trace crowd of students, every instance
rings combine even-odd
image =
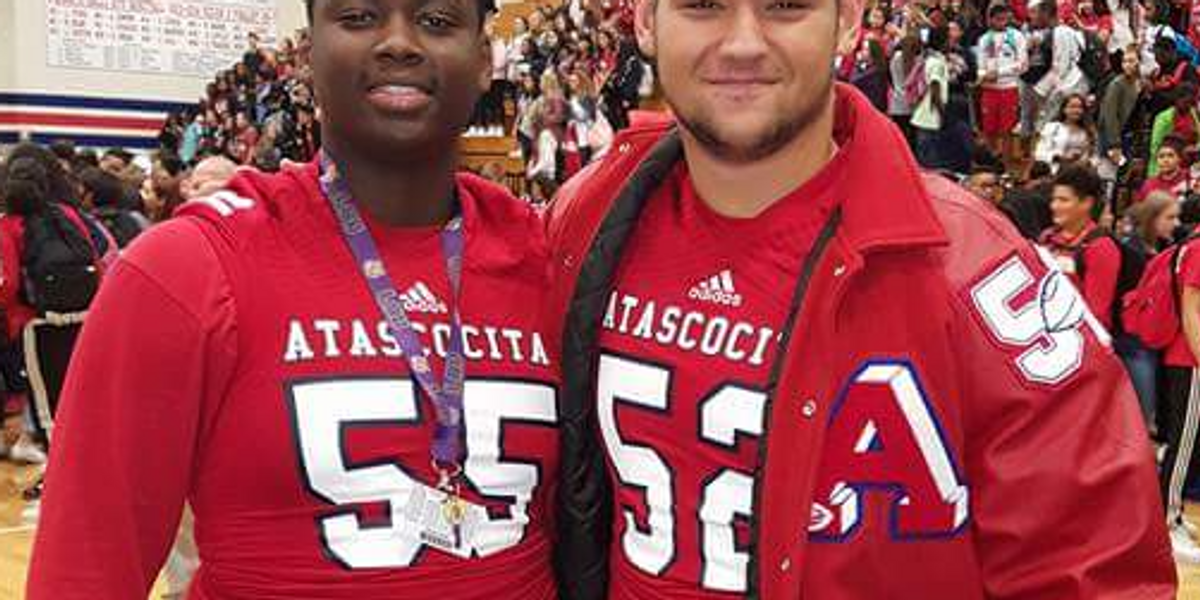
[[[69,142],[59,142],[47,147],[26,143],[7,149],[0,158],[0,201],[4,202],[0,225],[0,367],[0,395],[3,407],[3,433],[0,437],[0,457],[23,463],[43,463],[46,457],[34,434],[45,429],[30,401],[23,338],[25,327],[33,320],[53,313],[61,316],[85,310],[102,276],[119,251],[151,225],[167,219],[182,202],[211,194],[231,176],[237,165],[224,157],[214,155],[188,168],[171,153],[160,153],[147,162],[118,147],[99,154],[90,150],[78,150]]]
[[[492,86],[479,102],[466,137],[510,137],[516,139],[528,182],[528,200],[544,204],[564,180],[606,152],[615,131],[628,125],[628,113],[654,91],[654,72],[640,56],[632,34],[629,3],[592,3],[576,0],[558,7],[541,5],[524,17],[515,17],[505,35],[498,34],[494,20],[487,26],[492,42]],[[218,74],[196,106],[169,118],[161,134],[161,145],[187,164],[208,156],[218,155],[268,171],[276,170],[282,160],[309,161],[320,144],[320,129],[312,97],[311,67],[305,62],[309,34],[301,29],[294,40],[285,37],[276,49],[266,47],[251,33],[245,55],[233,67]]]
[[[166,152],[177,155],[186,166],[209,156],[223,156],[240,164],[251,165],[266,171],[276,171],[283,160],[308,161],[320,146],[320,134],[311,87],[311,69],[306,60],[309,41],[306,30],[299,30],[295,40],[286,37],[274,48],[263,46],[255,33],[248,34],[247,48],[241,60],[230,68],[217,74],[195,106],[169,117],[160,134],[160,144]]]

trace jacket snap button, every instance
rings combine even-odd
[[[629,152],[632,146],[627,142],[626,142],[619,145],[618,149],[620,153],[624,154]]]
[[[834,277],[841,277],[846,271],[846,265],[837,265],[834,270]]]
[[[790,570],[791,564],[790,559],[786,558],[780,563],[780,571],[786,572]]]
[[[802,412],[803,416],[807,418],[811,418],[815,415],[817,411],[817,407],[816,402],[812,400],[808,400],[803,404],[802,408]]]

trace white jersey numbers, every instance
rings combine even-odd
[[[626,526],[621,542],[625,555],[638,569],[660,576],[675,559],[678,551],[675,530],[677,521],[695,516],[676,514],[674,494],[699,494],[702,585],[712,590],[745,591],[748,554],[737,547],[734,524],[736,518],[749,518],[752,503],[753,481],[750,474],[726,468],[712,474],[700,490],[676,490],[672,469],[653,447],[630,443],[622,438],[617,420],[617,403],[667,413],[670,399],[671,371],[665,368],[606,354],[601,357],[598,376],[598,417],[610,460],[622,485],[643,490],[648,518],[640,524],[632,507],[620,507]],[[700,401],[700,436],[703,441],[732,449],[739,433],[756,437],[761,434],[766,396],[761,392],[733,385],[724,385]]]
[[[755,482],[751,472],[718,466],[703,467],[711,472],[682,474],[683,464],[671,464],[663,448],[657,448],[643,440],[633,441],[627,421],[647,414],[678,435],[687,420],[679,415],[690,410],[686,401],[674,397],[671,369],[605,353],[600,359],[598,375],[598,417],[609,460],[621,486],[636,491],[637,505],[626,499],[618,509],[625,525],[620,544],[627,561],[650,575],[661,576],[678,560],[699,561],[699,574],[694,584],[712,591],[746,592],[749,549],[734,528],[738,522],[748,523],[752,514]],[[969,518],[969,495],[939,421],[912,367],[903,361],[870,362],[854,374],[831,413],[815,490],[810,540],[829,543],[850,541],[863,523],[869,497],[890,503],[888,522],[872,525],[890,528],[888,534],[896,540],[954,536],[963,530]],[[698,444],[735,452],[739,438],[762,436],[767,397],[762,391],[724,383],[695,403]],[[697,524],[695,549],[680,547],[681,527],[688,527]],[[698,464],[682,454],[674,454],[674,461]],[[681,506],[694,506],[697,514],[686,514]]]
[[[397,461],[352,465],[344,447],[345,429],[353,427],[412,427],[420,421],[414,386],[409,379],[350,379],[292,384],[290,391],[290,403],[305,482],[314,495],[342,510],[319,520],[320,536],[330,555],[350,569],[407,567],[413,564],[429,540],[422,537],[431,512],[436,514],[440,492],[415,477]],[[468,380],[464,388],[464,420],[466,432],[465,480],[481,497],[503,500],[508,514],[492,515],[482,505],[474,504],[464,523],[465,555],[488,556],[519,544],[530,520],[526,509],[541,478],[540,464],[504,459],[503,439],[506,422],[554,427],[557,419],[555,390],[550,385],[512,381]],[[374,503],[385,503],[388,517],[377,524],[365,522],[356,507]]]

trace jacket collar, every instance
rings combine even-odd
[[[867,98],[851,86],[839,83],[836,87],[835,122],[835,136],[845,157],[845,171],[841,184],[843,219],[841,236],[850,249],[862,254],[891,249],[919,246],[935,246],[948,244],[948,238],[934,211],[924,178],[899,130],[870,104]]]

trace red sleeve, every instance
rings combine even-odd
[[[1163,516],[1152,450],[1131,384],[1115,354],[1101,342],[1107,335],[1090,325],[1082,315],[1073,314],[1069,288],[1049,285],[1047,268],[1031,251],[1019,250],[1021,260],[1031,276],[1029,286],[1049,290],[1045,297],[1021,301],[1034,303],[1038,332],[1026,343],[1016,343],[1013,326],[1000,333],[987,323],[977,302],[967,308],[980,318],[963,321],[970,330],[950,332],[958,344],[965,406],[966,472],[972,475],[971,501],[974,539],[986,595],[991,600],[1090,600],[1113,599],[1169,600],[1175,597],[1176,575]]]
[[[1179,259],[1179,263],[1178,282],[1181,287],[1190,287],[1200,289],[1200,245],[1193,242],[1185,245],[1181,251],[1182,253]]]
[[[1105,236],[1085,248],[1083,258],[1086,265],[1082,287],[1082,292],[1086,305],[1108,330],[1112,330],[1112,311],[1121,262],[1121,254],[1114,240]]]
[[[195,475],[196,448],[218,403],[214,396],[224,387],[237,351],[230,289],[223,270],[197,224],[185,219],[162,224],[140,238],[107,276],[81,334],[67,378],[57,418],[43,504],[29,574],[27,593],[30,600],[77,600],[101,598],[146,598],[173,542],[183,503]]]

